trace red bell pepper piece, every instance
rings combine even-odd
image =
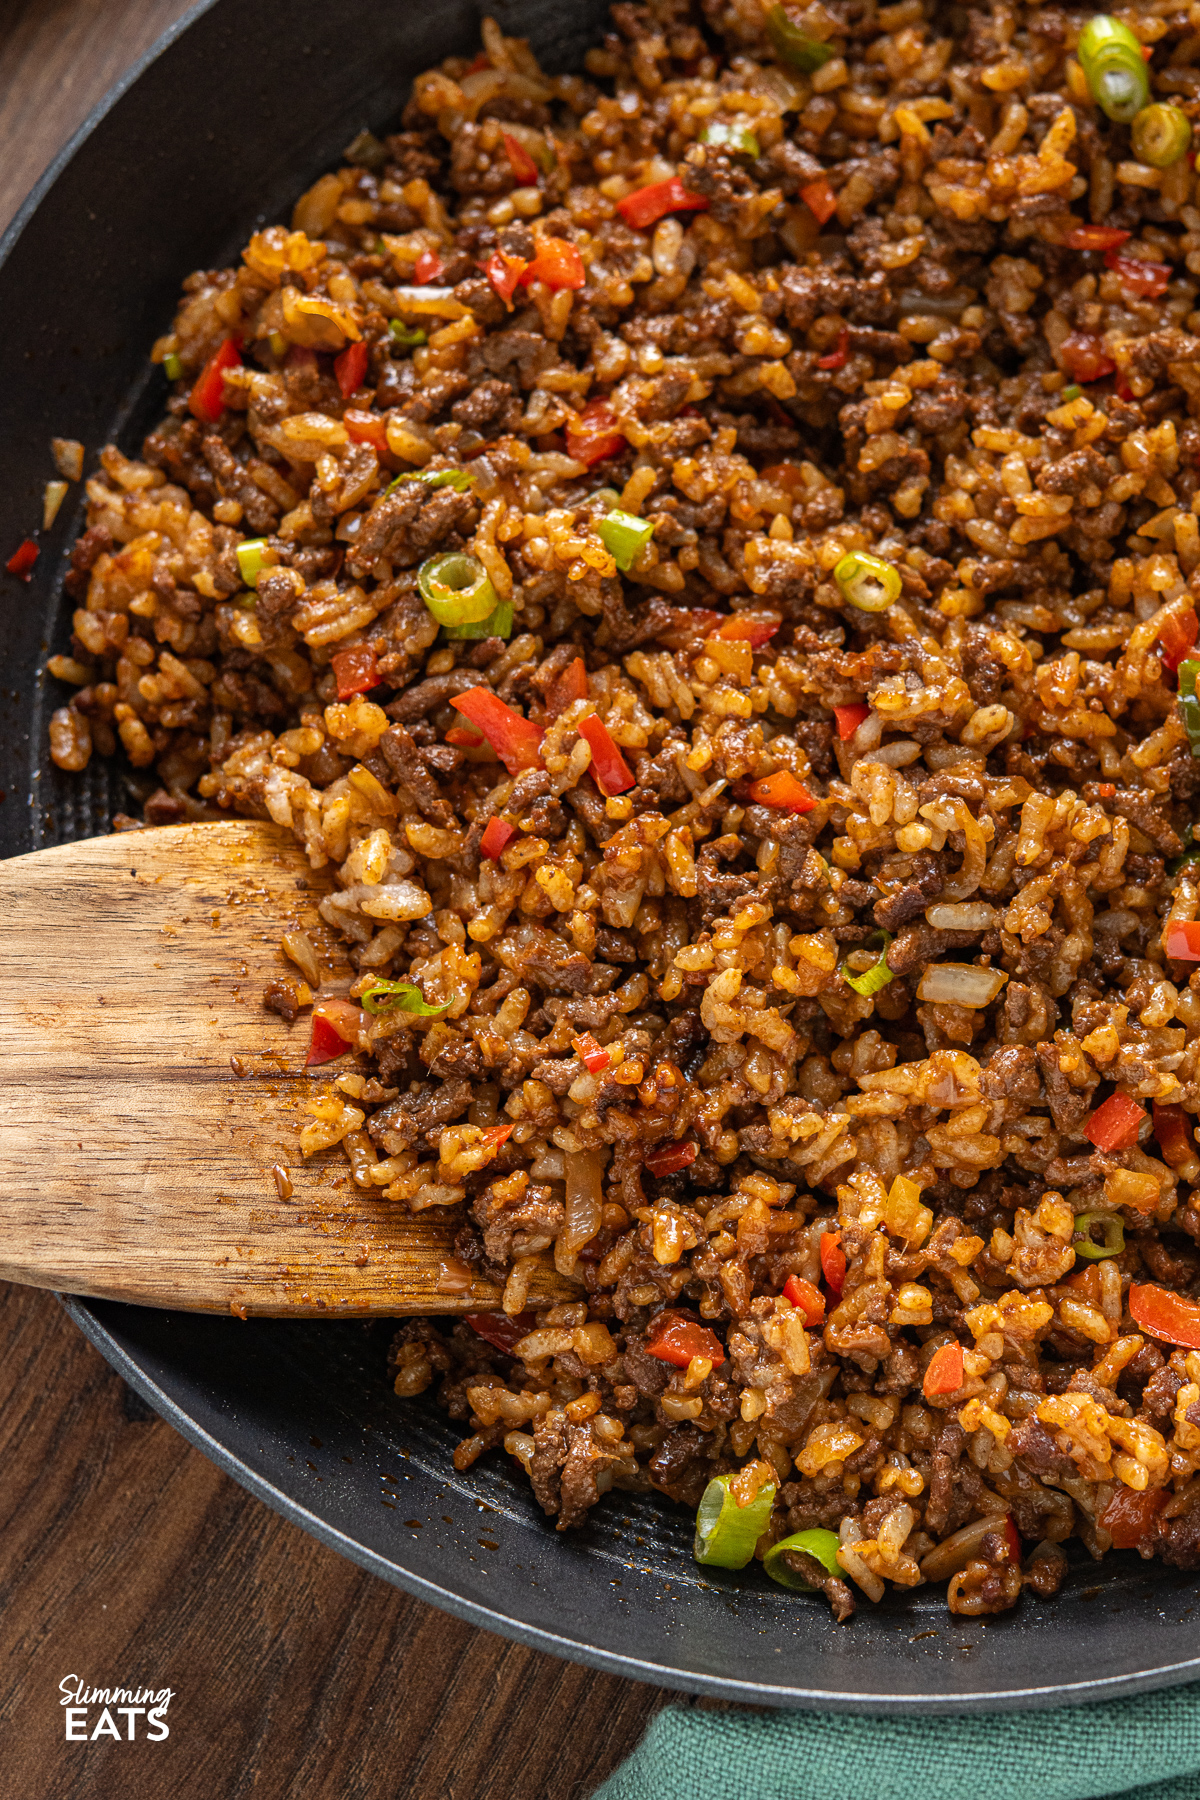
[[[706,197],[690,192],[677,175],[666,180],[645,187],[617,202],[617,210],[630,228],[638,230],[647,229],[671,212],[708,210],[710,203]]]
[[[341,1056],[355,1046],[362,1017],[361,1010],[349,1002],[340,999],[319,1002],[312,1015],[310,1043],[304,1066],[318,1065]]]
[[[26,538],[5,564],[8,573],[26,582],[31,580],[33,567],[39,554],[39,546],[33,538]]]
[[[519,1341],[536,1327],[536,1316],[531,1312],[524,1312],[510,1317],[500,1313],[468,1313],[463,1315],[463,1321],[478,1335],[495,1348],[510,1355]]]
[[[1151,298],[1161,297],[1169,284],[1172,272],[1170,264],[1130,257],[1124,257],[1110,251],[1105,257],[1106,266],[1117,274],[1122,286],[1126,292],[1138,297]]]
[[[589,714],[579,721],[579,733],[592,748],[591,769],[598,786],[606,796],[616,796],[635,786],[635,778],[604,724],[596,714]]]
[[[516,833],[516,827],[496,816],[489,820],[480,840],[480,855],[490,860],[497,860]]]
[[[560,238],[543,238],[538,246],[536,254],[520,278],[520,284],[527,287],[535,281],[540,281],[553,290],[570,289],[580,291],[586,284],[586,269],[579,251],[573,243]]]
[[[567,452],[573,459],[589,467],[625,450],[627,441],[617,424],[616,416],[608,400],[596,399],[587,403],[580,413],[568,420],[565,429]]]
[[[1180,665],[1190,654],[1200,630],[1200,623],[1194,610],[1189,610],[1184,613],[1169,615],[1159,632],[1158,649],[1163,665],[1171,672],[1177,672]]]
[[[1131,1317],[1137,1325],[1157,1339],[1187,1349],[1200,1350],[1200,1304],[1154,1284],[1134,1284],[1129,1288],[1128,1301]]]
[[[855,703],[833,707],[839,739],[845,741],[852,737],[858,728],[869,715],[871,709],[867,703]]]
[[[817,360],[817,367],[823,370],[839,370],[846,364],[848,353],[848,327],[842,325],[836,348],[833,352]]]
[[[1086,224],[1073,226],[1064,234],[1062,242],[1065,247],[1083,251],[1111,251],[1128,239],[1131,232],[1120,228]]]
[[[802,186],[799,191],[801,199],[817,220],[822,227],[836,211],[837,203],[836,195],[827,179],[823,177],[813,182]]]
[[[337,696],[339,701],[344,701],[358,694],[365,693],[379,684],[379,677],[375,650],[369,645],[360,645],[349,648],[334,655],[331,659],[331,666],[337,682]]]
[[[847,1265],[845,1255],[840,1246],[841,1230],[821,1235],[819,1249],[823,1277],[834,1295],[840,1297],[843,1289]]]
[[[962,1344],[956,1341],[942,1345],[935,1353],[927,1367],[923,1381],[923,1391],[926,1398],[957,1392],[964,1384],[964,1364]]]
[[[520,185],[536,185],[538,181],[539,171],[532,157],[522,144],[511,133],[504,132],[502,136],[505,149],[513,174]]]
[[[576,657],[555,680],[548,695],[547,710],[551,719],[555,719],[573,703],[588,696],[588,684],[585,664],[582,657]]]
[[[794,1275],[788,1278],[783,1287],[783,1297],[804,1313],[806,1325],[813,1326],[821,1323],[825,1316],[825,1298],[815,1286],[802,1278]]]
[[[602,1073],[611,1064],[611,1054],[600,1045],[591,1033],[573,1036],[572,1044],[577,1054],[589,1072],[595,1074]]]
[[[1200,962],[1200,922],[1172,919],[1167,921],[1163,931],[1163,945],[1165,954],[1169,959],[1182,962]]]
[[[750,784],[748,791],[750,799],[760,805],[801,814],[813,810],[817,803],[804,785],[790,771],[782,770]]]
[[[512,298],[523,276],[530,265],[526,259],[511,255],[498,248],[491,252],[483,266],[484,272],[497,294],[512,311]]]
[[[334,372],[343,396],[349,399],[362,385],[369,363],[369,350],[365,341],[360,340],[350,344],[334,361]]]
[[[1115,797],[1116,789],[1115,784],[1111,783],[1098,783],[1095,790],[1099,798],[1111,798]]]
[[[425,249],[419,256],[413,271],[413,283],[422,285],[440,282],[445,271],[441,256],[435,250]]]
[[[679,1141],[669,1143],[647,1152],[644,1160],[646,1169],[656,1177],[676,1172],[691,1165],[695,1160],[699,1149],[694,1141]]]
[[[1135,1548],[1147,1534],[1168,1499],[1168,1492],[1162,1488],[1148,1488],[1139,1492],[1119,1484],[1112,1499],[1098,1521],[1099,1525],[1111,1535],[1113,1547],[1118,1549]]]
[[[1085,1127],[1085,1136],[1102,1152],[1131,1148],[1137,1141],[1139,1128],[1147,1116],[1145,1109],[1124,1093],[1118,1092],[1111,1095],[1090,1117]]]
[[[379,414],[357,409],[347,409],[342,418],[350,440],[357,444],[367,444],[382,458],[388,455],[385,418]]]
[[[1011,1515],[1006,1515],[1003,1533],[1012,1561],[1019,1564],[1022,1558],[1022,1550],[1021,1539]]]
[[[453,698],[451,704],[482,732],[512,776],[540,766],[540,747],[543,733],[536,725],[513,710],[487,688],[479,686]]]
[[[241,338],[231,337],[224,340],[208,360],[191,391],[188,403],[191,414],[203,423],[217,423],[224,409],[223,379],[225,370],[241,366],[242,360],[240,354]]]
[[[1076,383],[1085,384],[1101,379],[1113,373],[1116,366],[1099,337],[1093,334],[1077,331],[1070,334],[1060,346],[1059,359]]]
[[[728,641],[748,641],[753,652],[763,648],[779,630],[781,621],[777,619],[762,619],[736,614],[722,620],[713,635]]]
[[[478,750],[483,748],[488,741],[482,733],[469,726],[456,726],[448,729],[445,735],[447,743],[461,748]]]
[[[1193,1131],[1194,1121],[1181,1105],[1160,1105],[1156,1101],[1152,1105],[1153,1133],[1167,1163],[1176,1168],[1187,1164],[1195,1154]]]
[[[655,1326],[651,1324],[652,1336],[646,1347],[650,1354],[661,1360],[685,1369],[693,1357],[703,1357],[717,1366],[726,1361],[726,1350],[715,1333],[692,1320],[676,1317],[655,1333]]]

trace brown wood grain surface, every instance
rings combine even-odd
[[[0,1723],[4,1736],[3,1800],[331,1800],[584,1800],[635,1743],[662,1693],[563,1663],[453,1621],[358,1570],[249,1497],[145,1408],[79,1335],[50,1293],[0,1284]],[[187,9],[186,0],[0,0],[0,227],[109,84]],[[97,1686],[141,1684],[174,1688],[166,1742],[66,1743],[59,1682],[72,1674]]]

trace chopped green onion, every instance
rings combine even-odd
[[[760,155],[759,141],[753,132],[746,127],[722,121],[713,121],[701,131],[699,141],[703,144],[717,148],[725,148],[734,153],[756,158]]]
[[[884,930],[878,929],[871,933],[863,948],[870,950],[881,944],[878,960],[874,965],[861,974],[851,973],[848,962],[843,963],[841,972],[848,985],[865,997],[875,994],[895,978],[887,963],[887,954],[893,940],[891,934]]]
[[[698,1563],[739,1570],[752,1560],[756,1544],[769,1523],[776,1493],[775,1485],[767,1482],[748,1505],[740,1506],[730,1487],[731,1475],[723,1475],[712,1479],[705,1490],[697,1512],[694,1557]]]
[[[493,612],[483,621],[444,628],[446,638],[451,640],[486,639],[490,637],[511,638],[513,626],[513,607],[511,602],[499,602]]]
[[[406,326],[402,320],[394,318],[389,323],[389,332],[394,342],[399,346],[408,348],[424,345],[427,341],[427,333],[419,328]]]
[[[1139,160],[1152,167],[1163,169],[1178,163],[1188,152],[1192,138],[1192,127],[1186,114],[1178,107],[1164,103],[1155,103],[1144,108],[1134,118],[1131,128],[1132,147]]]
[[[835,1532],[824,1529],[807,1529],[793,1533],[774,1544],[764,1557],[763,1568],[769,1577],[792,1591],[812,1593],[818,1590],[792,1569],[783,1557],[786,1551],[803,1551],[823,1566],[830,1575],[838,1576],[842,1573],[837,1558],[839,1539]]]
[[[1072,384],[1063,390],[1060,397],[1064,402],[1069,402],[1079,398],[1082,393],[1082,388],[1077,384]]]
[[[498,598],[483,566],[476,558],[460,552],[447,552],[429,559],[418,570],[418,585],[427,609],[440,625],[450,627],[481,623],[498,608]]]
[[[628,572],[640,551],[650,542],[654,534],[653,524],[636,516],[615,508],[598,523],[599,536],[616,561],[619,571]]]
[[[180,380],[184,373],[182,361],[176,352],[171,352],[164,357],[162,366],[167,379],[172,382]]]
[[[834,578],[845,600],[859,609],[868,612],[883,612],[898,598],[902,590],[902,582],[897,570],[881,558],[865,553],[850,553],[841,558],[834,568]]]
[[[242,581],[250,588],[256,588],[260,573],[264,565],[265,554],[267,547],[265,539],[247,539],[238,544],[235,552]]]
[[[1124,1249],[1124,1231],[1122,1219],[1114,1213],[1090,1212],[1075,1216],[1072,1242],[1077,1255],[1089,1260],[1101,1259],[1120,1254]],[[1098,1243],[1091,1234],[1097,1226],[1102,1231],[1102,1239]]]
[[[1200,861],[1200,844],[1196,844],[1193,824],[1189,823],[1184,826],[1180,835],[1184,848],[1182,854],[1167,864],[1167,874],[1172,877],[1179,873],[1184,867]]]
[[[1178,686],[1177,698],[1180,715],[1186,730],[1193,758],[1200,759],[1200,699],[1196,694],[1196,681],[1200,668],[1200,660],[1186,659],[1180,665],[1177,672]]]
[[[832,47],[807,35],[791,20],[781,4],[775,4],[766,15],[767,34],[776,54],[793,67],[805,73],[814,73],[832,59],[836,53]]]
[[[1095,15],[1089,20],[1080,37],[1077,54],[1093,97],[1108,118],[1119,123],[1130,123],[1146,105],[1149,97],[1149,77],[1140,41],[1128,26],[1110,15]]]
[[[384,144],[368,129],[363,128],[342,153],[347,162],[378,172],[388,160],[388,152]]]
[[[468,492],[474,484],[475,477],[462,469],[451,469],[436,471],[417,470],[407,472],[395,478],[390,484],[386,492],[390,492],[402,483],[408,481],[419,481],[434,489],[450,486],[458,492]]]
[[[414,983],[377,978],[360,995],[363,1007],[374,1016],[386,1011],[400,1011],[418,1016],[434,1016],[446,1010],[449,1002],[434,1006],[426,1002],[420,989]]]
[[[268,340],[268,346],[272,354],[278,358],[284,358],[288,352],[289,346],[286,338],[281,332],[272,332]]]

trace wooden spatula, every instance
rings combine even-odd
[[[261,1005],[264,984],[284,971],[278,939],[289,926],[330,939],[315,910],[330,886],[287,832],[267,823],[235,821],[154,828],[74,843],[0,862],[0,1276],[22,1283],[161,1307],[245,1315],[331,1317],[497,1309],[502,1290],[481,1280],[460,1295],[438,1291],[456,1227],[435,1209],[414,1219],[401,1204],[355,1187],[340,1149],[301,1159],[297,1135],[315,1084],[350,1065],[305,1074],[308,1015],[291,1027]],[[531,1304],[578,1296],[548,1263],[533,1277]]]

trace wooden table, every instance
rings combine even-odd
[[[454,1621],[353,1567],[248,1496],[156,1417],[86,1343],[50,1295],[0,1284],[0,1719],[3,1724],[3,1800],[260,1800],[583,1800],[633,1745],[665,1693],[562,1663]],[[187,10],[190,0],[0,0],[0,229],[37,177],[112,82]],[[73,1674],[93,1686],[172,1687],[166,1741],[67,1743],[59,1683]]]

